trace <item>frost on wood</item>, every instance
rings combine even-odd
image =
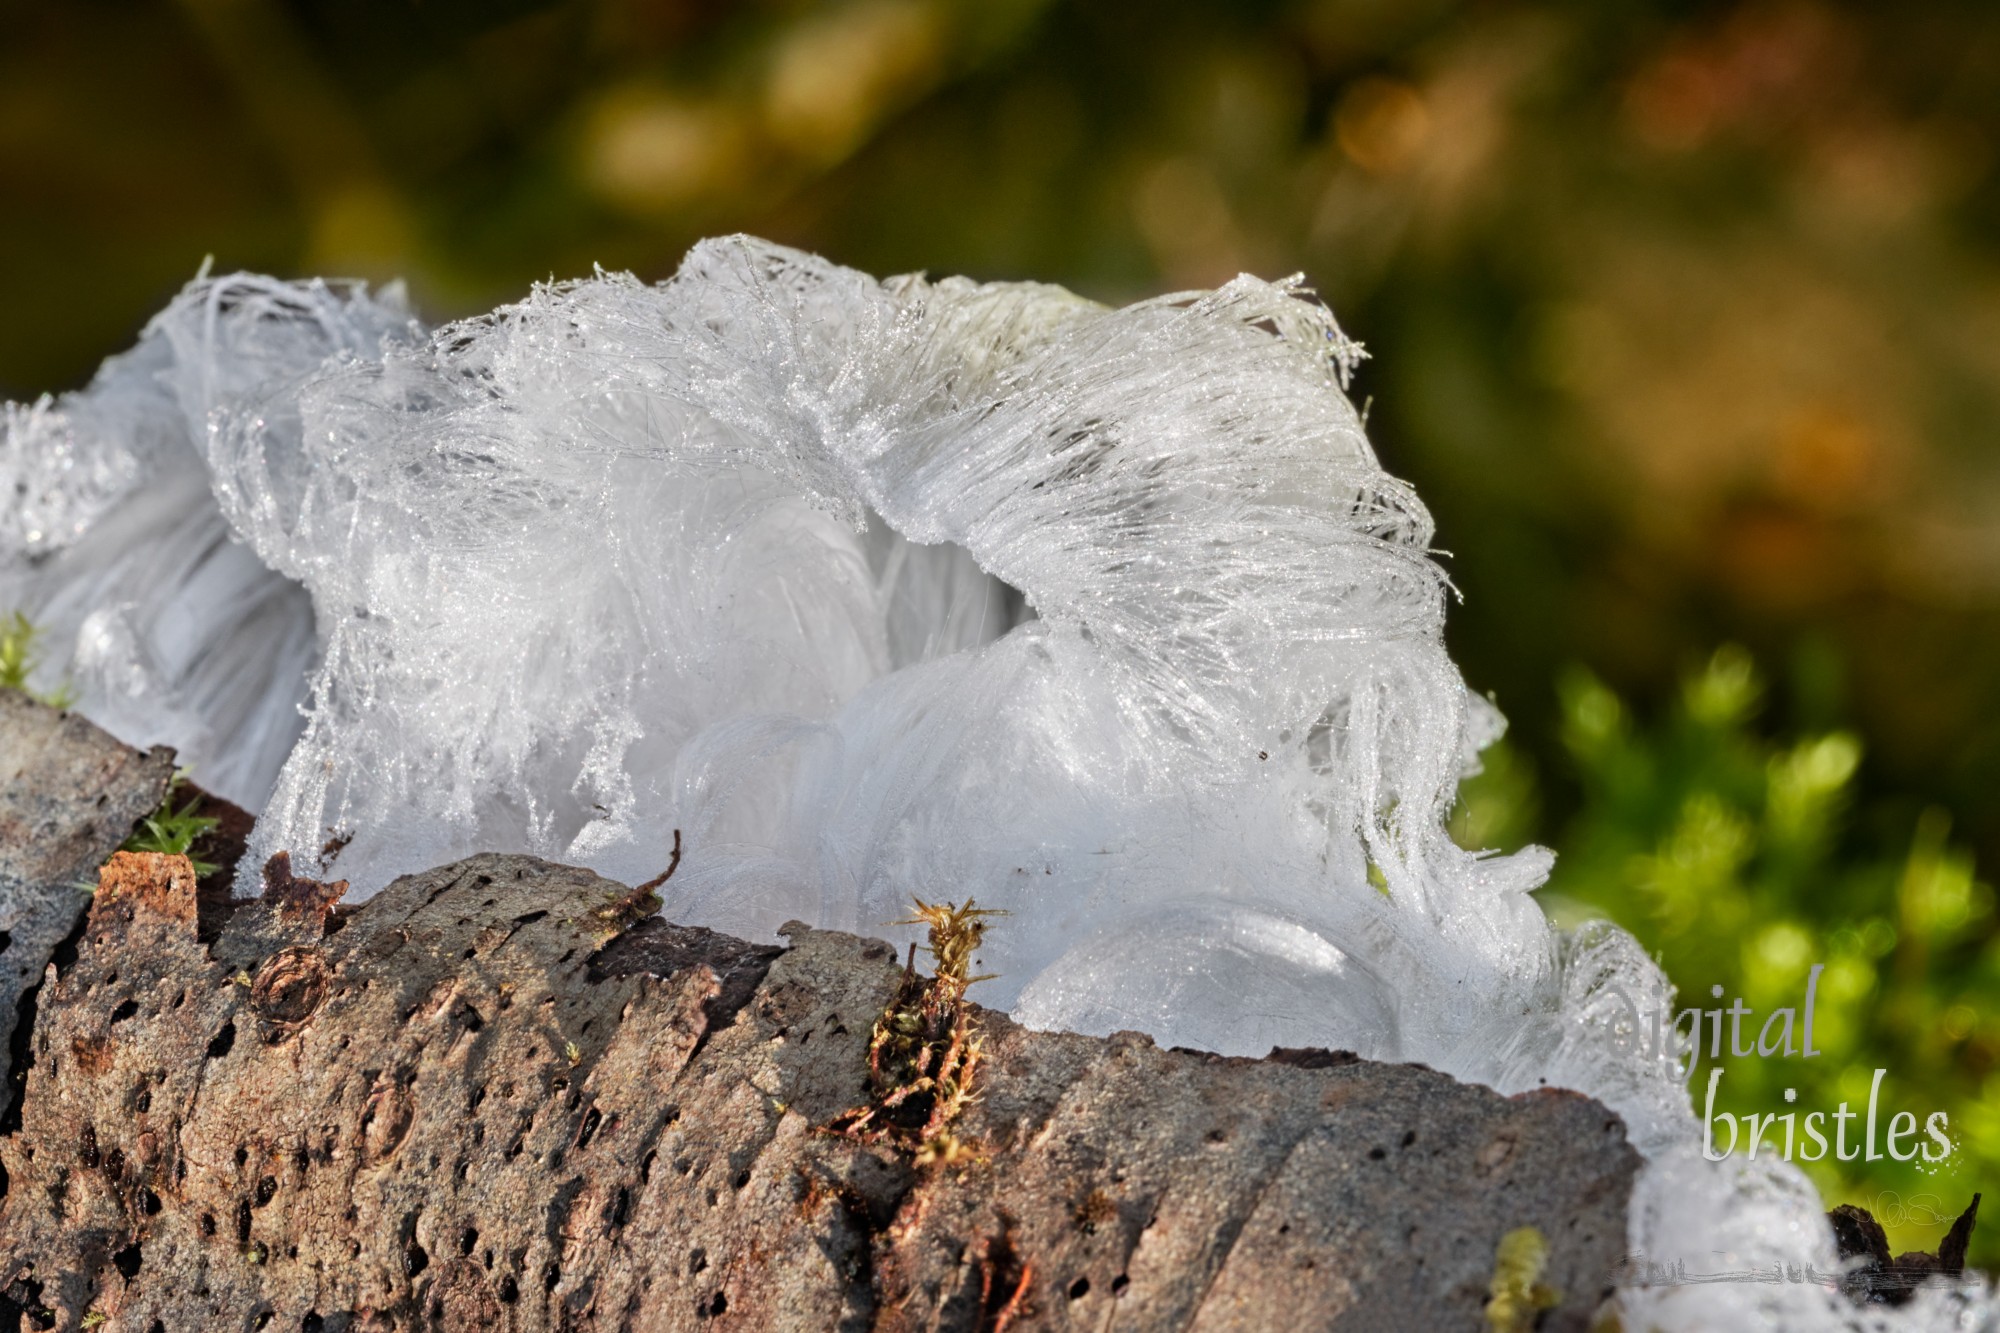
[[[30,1326],[195,1329],[945,1329],[1201,1329],[1479,1327],[1504,1235],[1526,1226],[1552,1237],[1541,1281],[1560,1293],[1540,1328],[1582,1331],[1610,1287],[1637,1157],[1606,1109],[1576,1094],[1541,1090],[1510,1099],[1415,1066],[1376,1065],[1319,1050],[1252,1062],[1161,1050],[1136,1033],[1098,1039],[1037,1033],[986,1013],[983,1092],[958,1123],[984,1160],[918,1171],[905,1152],[819,1129],[865,1094],[871,1022],[899,987],[900,961],[888,944],[791,925],[787,952],[653,920],[627,931],[643,896],[580,870],[493,854],[400,880],[347,916],[327,916],[325,897],[284,886],[236,912],[212,947],[196,941],[192,876],[182,858],[120,854],[37,1024],[20,1130],[0,1143],[9,1189],[0,1208],[0,1315],[26,1314]]]
[[[322,639],[309,725],[278,779],[246,866],[283,847],[304,861],[348,833],[338,870],[360,886],[484,847],[557,855],[636,882],[659,867],[665,828],[688,830],[673,910],[756,938],[792,916],[849,928],[896,918],[910,895],[947,888],[1016,913],[988,960],[995,1001],[1034,1021],[1247,1051],[1327,1037],[1373,1052],[1445,1056],[1496,1003],[1522,999],[1549,972],[1541,916],[1525,893],[1547,868],[1543,853],[1473,861],[1440,828],[1458,773],[1493,726],[1441,651],[1442,587],[1422,506],[1376,463],[1339,381],[1357,353],[1305,289],[1244,278],[1222,290],[1108,311],[1049,287],[872,279],[789,251],[735,239],[698,246],[675,281],[653,289],[613,276],[539,291],[525,304],[421,338],[366,296],[237,277],[197,283],[85,395],[21,418],[81,456],[131,458],[114,476],[184,473],[190,445],[204,455],[221,514],[268,568],[310,592]],[[67,521],[41,520],[42,558],[97,565],[145,549],[92,490]],[[16,573],[32,614],[107,600],[43,563]],[[209,657],[243,656],[264,627],[207,623]],[[181,747],[198,772],[257,747],[234,741]],[[71,665],[89,709],[105,692],[85,661]],[[1012,629],[1011,587],[1039,617]],[[270,605],[291,605],[281,579],[264,575]]]
[[[207,786],[264,810],[247,868],[286,848],[306,875],[339,873],[364,895],[398,875],[485,849],[535,853],[636,883],[658,872],[676,827],[688,846],[667,905],[672,917],[766,941],[788,917],[855,931],[900,917],[911,896],[969,898],[1012,914],[985,949],[986,1001],[1033,1027],[1124,1030],[1233,1054],[1318,1045],[1425,1063],[1510,1093],[1547,1084],[1585,1089],[1619,1110],[1652,1163],[1634,1204],[1631,1243],[1653,1255],[1731,1253],[1742,1265],[1837,1262],[1805,1177],[1781,1162],[1703,1164],[1685,1089],[1622,1022],[1629,1010],[1671,1009],[1664,977],[1620,931],[1558,936],[1531,899],[1549,857],[1461,852],[1442,828],[1458,779],[1501,722],[1464,687],[1440,640],[1445,589],[1422,504],[1378,465],[1342,384],[1359,352],[1299,283],[1252,280],[1110,310],[1047,286],[874,278],[738,237],[701,244],[664,285],[611,276],[540,288],[521,304],[425,333],[394,296],[240,276],[197,281],[85,392],[8,416],[0,479],[35,502],[0,530],[0,595],[47,622],[87,709],[128,738],[173,740]],[[1631,1294],[1630,1317],[1669,1328],[1847,1317],[1824,1290],[1681,1288]]]

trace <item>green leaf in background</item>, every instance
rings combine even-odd
[[[1801,1004],[1816,964],[1815,1057],[1700,1055],[1691,1084],[1700,1113],[1711,1068],[1721,1064],[1716,1110],[1738,1116],[1866,1108],[1878,1068],[1880,1123],[1905,1110],[1922,1127],[1933,1112],[1945,1112],[1954,1151],[1942,1161],[1795,1158],[1831,1202],[1859,1202],[1883,1218],[1896,1248],[1932,1249],[1971,1194],[2000,1180],[2000,945],[1993,936],[1994,892],[1975,875],[1971,854],[1951,840],[1949,815],[1934,805],[1903,813],[1890,801],[1868,809],[1855,798],[1864,749],[1854,733],[1840,728],[1787,737],[1759,727],[1767,688],[1748,652],[1729,645],[1686,674],[1674,703],[1655,717],[1640,718],[1592,672],[1574,666],[1558,682],[1560,739],[1582,796],[1575,812],[1552,840],[1559,860],[1542,904],[1566,926],[1605,916],[1630,929],[1661,962],[1680,993],[1677,1008],[1723,1009],[1739,996],[1754,1015],[1743,1024],[1746,1048],[1768,1014]],[[1527,839],[1539,808],[1536,775],[1519,748],[1502,741],[1485,755],[1485,771],[1465,783],[1453,828],[1464,846],[1510,846]],[[1992,1235],[1975,1240],[1975,1263],[1993,1264],[2000,1246]]]

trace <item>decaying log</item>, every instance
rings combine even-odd
[[[140,819],[156,810],[173,774],[173,752],[162,746],[142,754],[122,744],[80,716],[45,707],[20,692],[0,689],[0,1051],[14,1044],[17,1011],[41,983],[47,964],[80,918],[99,867]],[[19,1090],[12,1078],[0,1087],[0,1128],[8,1122]]]
[[[645,918],[651,899],[582,870],[491,854],[397,881],[356,909],[330,909],[333,888],[276,873],[263,900],[239,906],[212,944],[198,938],[194,878],[180,858],[120,854],[108,865],[72,958],[42,987],[18,1124],[0,1140],[0,1328],[205,1329],[1482,1329],[1501,1238],[1534,1227],[1548,1242],[1542,1329],[1585,1329],[1621,1254],[1636,1158],[1615,1115],[1580,1095],[1553,1091],[1508,1098],[1425,1069],[1302,1050],[1253,1061],[1158,1049],[1145,1037],[1036,1034],[986,1012],[979,1095],[954,1128],[978,1156],[919,1169],[905,1152],[823,1132],[866,1097],[870,1030],[904,973],[888,944],[793,925],[784,950]]]

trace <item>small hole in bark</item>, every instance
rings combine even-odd
[[[104,1171],[109,1180],[115,1183],[121,1179],[126,1165],[126,1159],[121,1149],[113,1148],[106,1155],[104,1161]]]
[[[1288,1234],[1291,1228],[1289,1223],[1285,1223],[1280,1226],[1278,1230],[1278,1234]]]
[[[1415,1130],[1411,1130],[1406,1132],[1401,1141],[1401,1147],[1406,1149],[1413,1145],[1417,1137]]]
[[[151,1216],[159,1214],[162,1209],[162,1204],[156,1193],[149,1189],[144,1189],[141,1193],[140,1199],[142,1212],[146,1215]]]
[[[611,1225],[615,1228],[622,1228],[628,1219],[630,1195],[629,1190],[621,1187],[614,1206],[611,1219]]]
[[[149,1112],[151,1103],[150,1090],[142,1084],[140,1088],[134,1093],[132,1105],[134,1110],[139,1113]]]
[[[259,1314],[254,1324],[254,1329],[261,1330],[269,1326],[275,1316],[272,1311],[264,1311]]]
[[[199,1221],[199,1232],[204,1237],[214,1237],[217,1228],[215,1219],[212,1214],[203,1213]]]
[[[523,926],[537,922],[548,916],[548,910],[537,910],[516,916],[513,920],[515,924]]]
[[[748,1168],[738,1173],[733,1182],[733,1188],[740,1191],[750,1183],[751,1173]]]
[[[1083,1298],[1090,1291],[1090,1283],[1088,1277],[1079,1277],[1068,1287],[1068,1298],[1073,1301]]]
[[[324,1325],[324,1318],[316,1311],[310,1311],[303,1317],[300,1328],[302,1333],[323,1333]]]
[[[705,1248],[698,1247],[690,1251],[689,1258],[689,1275],[697,1275],[708,1267]]]
[[[509,1276],[501,1280],[498,1291],[498,1298],[503,1305],[514,1305],[518,1299],[518,1287],[513,1277]]]
[[[1119,1274],[1113,1279],[1110,1289],[1114,1296],[1121,1294],[1129,1285],[1129,1277],[1124,1274]]]
[[[428,1267],[429,1256],[421,1245],[413,1241],[407,1247],[404,1257],[404,1266],[406,1275],[413,1278],[419,1275]]]
[[[139,1006],[135,1000],[128,999],[115,1008],[109,1022],[114,1025],[136,1015]]]
[[[725,1314],[728,1308],[728,1304],[725,1293],[718,1290],[706,1306],[706,1314],[711,1317]]]
[[[1371,1160],[1383,1160],[1386,1156],[1386,1150],[1378,1146],[1370,1150],[1368,1155]]]
[[[236,1222],[237,1237],[239,1244],[248,1243],[252,1222],[252,1211],[250,1202],[246,1199],[241,1201],[238,1206]]]
[[[148,1333],[166,1333],[165,1326],[162,1320],[156,1319],[149,1326]]]
[[[649,1183],[651,1172],[658,1155],[656,1150],[649,1150],[642,1160],[639,1176],[641,1185]]]
[[[247,1162],[248,1153],[246,1147],[240,1145],[235,1149],[234,1158],[236,1166],[240,1170],[244,1167]]]
[[[11,933],[0,929],[0,954],[4,954],[11,945],[12,939]]]
[[[142,1265],[142,1249],[139,1242],[135,1242],[117,1251],[113,1256],[114,1265],[123,1277],[129,1281],[137,1277]]]
[[[236,1029],[233,1021],[224,1024],[207,1046],[207,1059],[220,1059],[226,1057],[232,1048],[236,1037]]]
[[[561,1269],[559,1264],[550,1263],[545,1270],[544,1283],[546,1291],[552,1292],[556,1290],[561,1280]]]
[[[267,1175],[259,1180],[255,1192],[255,1206],[261,1208],[268,1204],[277,1192],[277,1182],[273,1176]]]
[[[587,1148],[601,1124],[602,1114],[598,1108],[593,1107],[583,1118],[576,1145],[579,1150]]]

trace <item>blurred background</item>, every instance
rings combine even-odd
[[[1446,0],[745,0],[0,0],[0,398],[79,386],[211,253],[221,268],[404,279],[429,317],[475,313],[596,264],[663,278],[696,237],[745,229],[872,271],[1050,279],[1107,302],[1303,269],[1374,357],[1357,381],[1382,458],[1430,502],[1462,601],[1449,627],[1454,656],[1515,723],[1458,811],[1457,833],[1478,847],[1546,841],[1563,855],[1544,903],[1564,919],[1612,914],[1658,951],[1686,996],[1720,985],[1760,1009],[1796,1003],[1818,962],[1821,1060],[1732,1062],[1724,1102],[1757,1113],[1865,1103],[1872,1068],[1886,1067],[1885,1110],[1948,1111],[1960,1150],[1942,1171],[1862,1162],[1811,1167],[1828,1195],[1886,1211],[1897,1243],[1933,1247],[1944,1231],[1919,1196],[1949,1215],[2000,1181],[2000,966],[1988,874],[2000,855],[2000,11],[1982,3],[1453,3]],[[2000,1261],[2000,1227],[1988,1227],[1974,1258]]]

